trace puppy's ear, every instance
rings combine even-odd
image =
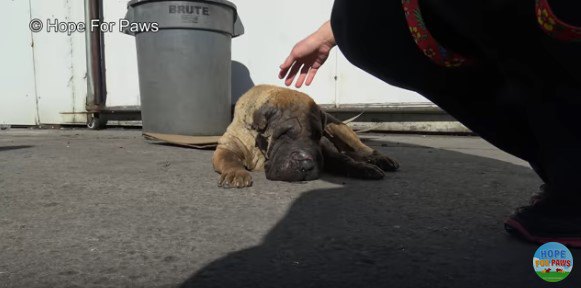
[[[318,139],[322,137],[322,134],[325,127],[327,121],[327,117],[326,113],[322,111],[318,105],[313,105],[310,110],[309,120],[310,122],[312,136],[314,139]]]
[[[263,154],[267,160],[269,158],[267,153],[269,144],[267,138],[261,134],[260,133],[256,136],[255,141],[255,147],[257,147],[261,152],[262,150]]]
[[[276,107],[269,105],[264,105],[260,108],[254,112],[253,117],[252,129],[262,133],[266,131],[269,125],[269,123],[273,118],[279,111]]]
[[[342,122],[330,114],[321,110],[321,122],[324,135],[327,137],[333,138],[334,136],[331,130],[329,127],[330,124],[341,124]]]

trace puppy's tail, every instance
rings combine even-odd
[[[376,124],[378,125],[366,125],[366,127],[362,127],[361,129],[357,129],[351,125],[350,126],[353,130],[355,133],[359,134],[372,131],[376,129],[381,126],[381,123]],[[353,117],[343,121],[342,122],[347,125],[353,122],[364,114],[366,112],[361,112],[361,113]]]
[[[361,112],[361,113],[353,117],[346,120],[342,121],[344,124],[348,124],[354,121],[358,118],[364,114],[364,112]]]

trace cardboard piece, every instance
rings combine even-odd
[[[171,144],[193,148],[198,149],[211,149],[217,147],[218,141],[221,136],[196,136],[174,135],[170,134],[150,133],[143,133],[143,136],[148,140],[159,141],[166,142]]]

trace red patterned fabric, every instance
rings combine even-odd
[[[415,42],[424,54],[437,65],[448,67],[460,67],[473,62],[466,57],[465,57],[457,53],[448,50],[438,43],[427,29],[420,10],[418,0],[402,0],[403,8],[410,31]]]
[[[556,16],[549,5],[548,0],[536,0],[536,11],[537,21],[544,32],[550,36],[561,41],[570,42],[581,42],[581,27],[572,26],[562,21],[558,18]],[[578,0],[570,0],[573,1],[580,1]]]
[[[433,62],[438,65],[451,68],[465,66],[474,62],[469,58],[449,50],[436,41],[427,28],[423,19],[419,6],[419,0],[402,0],[403,9],[412,36],[419,49]],[[536,12],[537,20],[542,30],[550,36],[561,41],[581,41],[581,27],[576,27],[568,24],[558,19],[553,12],[550,7],[547,0],[536,0]]]

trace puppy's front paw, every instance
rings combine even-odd
[[[390,172],[398,170],[400,166],[398,162],[382,154],[375,150],[372,154],[373,155],[368,156],[366,160],[367,162],[377,166],[383,170],[384,171],[388,171]]]
[[[358,178],[365,179],[377,180],[382,179],[385,175],[381,168],[375,165],[368,163],[360,162],[355,166],[355,171],[351,171],[350,176]]]
[[[224,188],[240,188],[249,187],[253,185],[252,177],[248,171],[240,169],[235,169],[233,170],[227,171],[221,174],[221,177],[218,183],[218,186]]]

